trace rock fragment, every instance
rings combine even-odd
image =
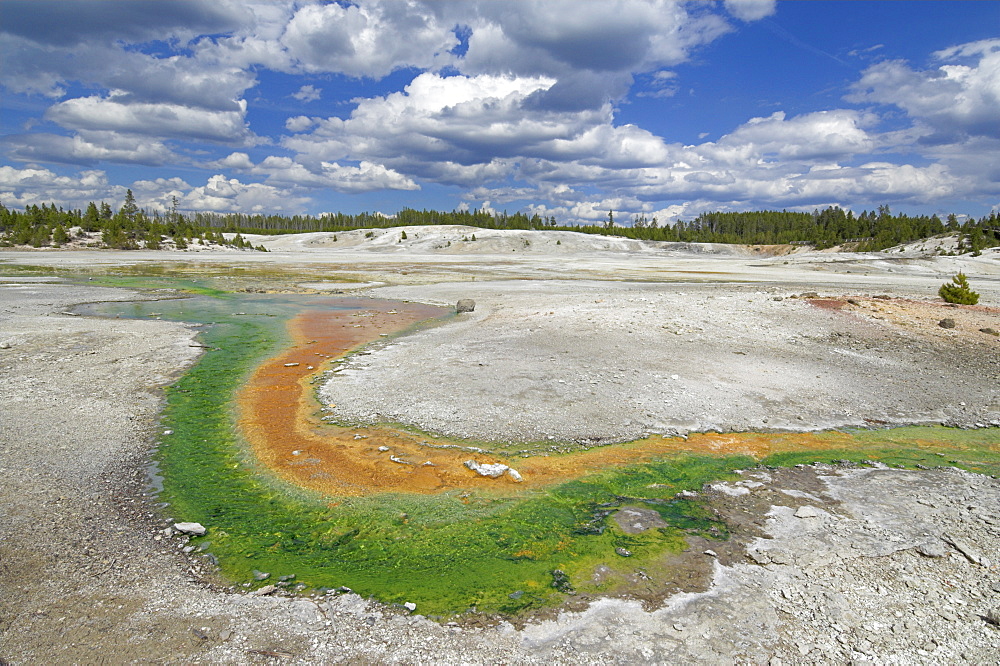
[[[473,312],[475,310],[476,304],[473,299],[460,299],[456,305],[456,312],[459,313]]]
[[[935,558],[940,558],[946,556],[947,553],[947,549],[943,541],[938,539],[934,539],[918,545],[914,548],[918,553],[926,557]]]
[[[803,505],[797,509],[794,515],[799,518],[818,518],[821,514],[813,506]]]
[[[971,562],[986,567],[990,567],[990,560],[977,548],[963,539],[954,535],[946,534],[943,538],[953,546],[967,558]]]
[[[181,533],[188,534],[195,536],[202,536],[207,533],[207,529],[199,523],[195,522],[180,522],[173,525],[174,529]]]
[[[466,467],[482,476],[496,479],[506,474],[510,476],[513,481],[520,483],[523,479],[519,472],[501,463],[479,463],[474,460],[469,460],[464,463]]]

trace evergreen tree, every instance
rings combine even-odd
[[[89,232],[98,230],[100,225],[101,217],[97,207],[94,202],[90,202],[88,206],[81,222],[81,225],[84,230]]]
[[[47,246],[49,243],[51,234],[47,226],[42,225],[34,228],[29,240],[29,244],[34,247],[40,247]]]
[[[130,222],[134,221],[139,209],[137,205],[131,189],[128,189],[126,195],[125,200],[119,212],[124,217]]]
[[[946,283],[941,286],[939,290],[939,294],[946,302],[951,303],[969,305],[975,305],[979,299],[979,294],[971,290],[966,277],[961,271],[952,279],[952,283]]]
[[[152,250],[158,250],[161,246],[161,234],[158,225],[153,224],[147,232],[145,239],[145,248]]]
[[[65,228],[64,228],[62,224],[58,224],[54,229],[52,238],[53,242],[57,247],[62,245],[68,242],[69,238]]]

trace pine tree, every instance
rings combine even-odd
[[[966,277],[962,272],[960,272],[952,279],[953,283],[946,283],[941,286],[939,290],[939,294],[946,302],[951,303],[967,305],[975,305],[979,299],[979,294],[971,290]]]
[[[101,217],[97,207],[94,202],[90,202],[87,208],[82,221],[82,226],[85,231],[98,231]]]
[[[147,249],[153,250],[157,250],[161,248],[161,235],[158,228],[154,226],[148,230],[145,240],[145,245]]]
[[[62,224],[58,224],[55,228],[53,232],[53,242],[56,246],[60,246],[68,242],[69,238],[67,233],[65,229]]]
[[[131,189],[128,188],[124,202],[119,212],[124,217],[130,222],[134,220],[136,215],[139,211],[138,207]]]

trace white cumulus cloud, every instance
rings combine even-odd
[[[87,131],[71,136],[42,133],[22,134],[3,137],[0,141],[11,158],[26,162],[46,162],[68,164],[90,165],[102,162],[151,165],[164,165],[181,159],[161,141],[104,131]]]
[[[367,2],[359,5],[343,5],[336,3],[306,5],[298,9],[287,25],[280,41],[293,61],[305,71],[314,72],[324,71],[339,72],[354,76],[382,77],[402,66],[430,68],[458,43],[451,25],[440,22],[431,8],[421,3],[404,2]]]
[[[53,105],[45,114],[46,118],[55,122],[68,129],[117,132],[138,135],[212,141],[224,143],[254,143],[254,138],[245,120],[245,102],[240,103],[235,111],[214,111],[171,104],[136,103],[127,101],[122,93],[116,91],[107,96],[92,96],[72,99]]]
[[[744,21],[754,21],[762,19],[775,13],[776,9],[776,0],[725,0],[724,4],[727,11],[735,17]]]
[[[119,193],[124,196],[125,188],[110,185],[105,172],[97,170],[85,170],[72,175],[59,175],[49,169],[30,167],[22,169],[8,166],[0,166],[0,202],[9,207],[22,208],[29,205],[37,205],[54,203],[67,208],[83,208],[91,201],[116,200]]]
[[[900,60],[883,61],[865,70],[861,79],[853,86],[852,101],[871,102],[896,106],[904,110],[909,117],[945,137],[952,138],[962,135],[975,135],[1000,138],[1000,38],[957,46],[937,52],[934,56],[942,64],[936,68],[919,70]]]
[[[356,193],[383,190],[416,190],[420,188],[414,181],[382,165],[362,160],[357,167],[330,162],[322,161],[316,169],[311,169],[287,157],[269,156],[253,169],[251,173],[268,176],[268,183],[281,184],[303,187],[327,188],[346,193]]]
[[[217,174],[210,177],[205,185],[193,188],[184,195],[181,206],[185,209],[217,212],[274,213],[295,213],[308,203],[308,198],[295,193],[290,189],[255,183],[243,183],[237,179]]]
[[[303,85],[297,92],[290,95],[294,98],[304,103],[315,101],[321,98],[321,91],[312,85]]]

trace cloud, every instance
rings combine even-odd
[[[662,139],[634,125],[614,127],[611,106],[584,112],[562,112],[533,108],[529,102],[533,94],[552,85],[552,80],[539,77],[449,76],[427,73],[417,76],[403,92],[359,101],[349,118],[316,119],[314,131],[285,138],[281,145],[298,153],[299,162],[316,165],[322,160],[339,159],[366,160],[384,164],[404,174],[446,184],[465,186],[511,175],[516,160],[575,160],[617,168],[659,164],[670,157]],[[307,127],[312,124],[294,118],[289,127]]]
[[[476,18],[465,17],[472,30],[467,54],[459,65],[465,73],[496,73],[507,70],[522,75],[559,75],[567,71],[622,72],[631,73],[647,71],[684,62],[692,48],[712,41],[732,29],[721,16],[699,7],[661,0],[640,3],[617,0],[586,4],[586,12],[576,0],[533,0],[515,3],[478,2]]]
[[[304,103],[306,103],[318,100],[321,96],[321,91],[312,85],[304,85],[296,92],[290,96]]]
[[[119,89],[139,101],[166,102],[222,110],[235,109],[235,99],[257,82],[254,73],[242,68],[202,62],[185,54],[164,56],[148,54],[130,46],[151,38],[179,46],[188,38],[195,36],[199,25],[208,28],[216,23],[196,21],[188,10],[197,9],[197,4],[188,2],[167,3],[111,2],[38,2],[5,2],[0,45],[4,61],[3,86],[12,91],[60,97],[73,81],[101,89]],[[240,4],[233,4],[224,25],[235,27],[245,16]],[[38,19],[45,27],[35,32],[23,24],[25,18]],[[158,15],[171,13],[166,7],[177,6],[177,15],[156,24]],[[94,22],[100,23],[103,29],[88,33],[80,28]],[[42,14],[39,5],[53,5],[53,16]],[[129,23],[129,19],[140,19],[134,14],[146,14],[139,23]],[[76,35],[80,40],[69,39],[63,32]],[[181,24],[184,18],[192,20],[189,26]],[[15,18],[12,25],[8,25],[8,16]],[[212,3],[222,8],[230,3]]]
[[[1000,39],[992,39],[957,46],[937,52],[934,58],[944,64],[932,69],[918,70],[901,60],[884,61],[866,69],[848,97],[850,101],[893,105],[905,111],[910,118],[940,137],[939,141],[957,140],[966,135],[1000,138]]]
[[[61,0],[4,0],[2,31],[40,43],[55,46],[74,46],[86,41],[142,41],[177,36],[193,37],[198,34],[226,32],[237,27],[247,19],[247,11],[243,3],[221,0],[206,3],[195,0],[172,0],[168,3],[138,2],[122,2],[118,0],[75,0],[68,2]]]
[[[617,211],[686,215],[714,207],[807,205],[811,202],[877,203],[994,195],[1000,172],[1000,38],[940,49],[924,68],[897,59],[878,62],[864,70],[845,101],[867,108],[837,108],[795,115],[778,112],[748,120],[713,140],[684,145],[640,126],[621,123],[616,107],[646,97],[671,98],[684,84],[674,67],[720,36],[775,13],[773,0],[722,2],[527,0],[518,3],[367,0],[356,2],[281,1],[69,2],[6,0],[0,42],[5,92],[47,96],[45,118],[28,117],[23,133],[0,138],[8,158],[33,165],[36,187],[21,183],[10,201],[29,199],[46,186],[68,199],[78,196],[57,175],[33,164],[191,165],[209,169],[203,186],[194,187],[161,171],[134,183],[148,206],[159,206],[176,195],[190,208],[251,211],[270,204],[295,213],[316,189],[347,193],[427,188],[429,183],[462,189],[462,199],[556,211],[560,220],[601,221],[611,206]],[[348,83],[353,90],[379,90],[351,101],[351,114],[325,117],[294,108],[335,95],[343,77],[362,79]],[[284,131],[264,138],[254,133],[285,116]],[[244,150],[280,143],[280,154]],[[804,46],[771,21],[763,25]],[[265,181],[249,184],[228,177],[233,174]],[[104,196],[119,196],[104,176]]]
[[[246,152],[234,152],[224,158],[210,163],[209,166],[213,168],[223,168],[239,170],[250,170],[255,166]]]
[[[873,121],[867,114],[851,110],[817,112],[789,118],[782,112],[752,119],[718,141],[692,146],[666,143],[662,138],[634,125],[615,126],[611,106],[588,112],[559,112],[535,108],[527,104],[534,94],[551,86],[551,80],[538,77],[449,76],[427,73],[417,76],[403,92],[359,101],[351,117],[318,120],[313,131],[285,138],[281,145],[298,153],[297,162],[309,165],[315,177],[323,160],[354,159],[375,161],[411,178],[465,187],[498,185],[510,179],[523,179],[538,189],[546,183],[587,183],[597,187],[643,192],[643,196],[687,196],[731,191],[742,197],[757,192],[776,200],[798,187],[787,182],[780,190],[766,184],[778,175],[776,164],[789,174],[807,173],[813,163],[848,159],[871,152],[877,143],[865,128]],[[505,195],[491,192],[492,201],[503,200]],[[303,120],[295,126],[310,127],[314,123]],[[533,196],[552,196],[535,190]]]
[[[205,186],[193,188],[185,194],[181,202],[182,206],[185,210],[192,210],[218,212],[272,213],[277,214],[298,212],[310,201],[307,197],[295,194],[292,190],[274,187],[266,184],[244,183],[234,178],[227,178],[221,174],[210,176]]]
[[[61,97],[76,83],[92,89],[50,106],[44,117],[77,134],[73,137],[37,136],[7,140],[13,158],[82,163],[109,162],[160,164],[175,156],[163,144],[169,141],[197,151],[199,142],[249,146],[263,142],[248,125],[245,92],[258,84],[255,67],[285,72],[339,72],[350,76],[379,78],[406,66],[430,70],[415,77],[405,92],[359,102],[352,117],[342,122],[297,116],[286,119],[286,129],[298,136],[287,139],[313,174],[324,173],[323,163],[366,162],[384,166],[389,172],[466,183],[478,174],[493,177],[510,172],[509,157],[559,158],[598,146],[607,159],[625,165],[657,155],[657,140],[631,129],[612,130],[609,100],[625,96],[636,72],[653,71],[685,60],[692,49],[732,29],[719,12],[660,0],[645,3],[622,0],[590,4],[583,12],[575,2],[457,3],[371,1],[356,3],[248,3],[226,0],[210,4],[182,1],[169,4],[112,3],[88,0],[67,4],[42,0],[52,16],[40,19],[36,4],[12,0],[3,25],[6,39],[4,85],[12,90]],[[291,96],[304,103],[319,100],[320,89],[304,84]],[[111,146],[112,132],[135,144],[144,136],[149,146]],[[466,74],[446,77],[437,72],[445,66]],[[459,33],[469,38],[467,50],[458,53]]]
[[[586,4],[586,12],[573,0],[536,0],[514,3],[487,2],[475,5],[477,16],[464,18],[472,30],[467,53],[454,65],[467,75],[492,74],[514,74],[520,76],[546,76],[557,80],[554,85],[536,95],[534,103],[539,108],[555,110],[576,110],[600,108],[607,101],[624,96],[631,84],[633,75],[675,65],[686,60],[693,49],[710,42],[733,29],[723,17],[703,7],[661,0],[639,3],[620,0]]]
[[[125,188],[109,185],[106,174],[102,171],[94,170],[84,170],[72,176],[58,175],[49,169],[30,167],[22,169],[8,166],[0,166],[0,201],[7,207],[23,208],[29,205],[37,205],[53,203],[71,209],[85,207],[89,201],[115,200],[119,189],[124,197]]]
[[[286,129],[292,132],[298,133],[306,131],[318,122],[318,119],[306,117],[307,116],[297,116],[286,119],[285,124]]]
[[[279,188],[264,184],[245,183],[219,175],[211,176],[204,186],[192,187],[179,177],[138,180],[127,186],[109,184],[106,172],[98,170],[84,170],[72,175],[59,175],[48,169],[32,167],[21,169],[0,165],[0,200],[5,206],[21,208],[30,205],[53,204],[70,209],[84,209],[89,202],[106,201],[114,206],[119,206],[125,198],[126,189],[132,189],[139,207],[151,210],[168,210],[174,197],[178,197],[180,209],[196,211],[262,213],[267,212],[295,214],[310,202],[308,198],[289,189]]]
[[[178,200],[178,210],[188,210],[180,207],[180,202],[185,193],[190,190],[191,186],[179,177],[171,178],[158,178],[150,180],[140,180],[133,182],[130,188],[133,192],[134,197],[140,208],[151,211],[168,211],[172,209],[174,198]]]
[[[9,157],[17,161],[88,165],[94,165],[100,162],[108,162],[157,166],[177,162],[180,158],[160,141],[119,134],[115,132],[98,131],[81,133],[70,137],[48,133],[17,134],[3,137],[0,141]]]
[[[412,180],[382,165],[362,160],[358,167],[344,166],[334,162],[321,161],[317,169],[311,169],[286,157],[269,156],[250,171],[256,175],[267,175],[269,183],[290,185],[301,187],[327,188],[346,193],[357,193],[382,190],[417,190],[421,188]]]
[[[759,20],[774,14],[776,10],[776,0],[725,0],[724,4],[727,11],[737,19],[748,22]]]
[[[833,110],[804,114],[788,120],[783,112],[777,112],[766,118],[753,118],[719,141],[714,151],[720,157],[727,153],[738,156],[749,153],[758,159],[772,157],[783,159],[828,159],[834,157],[848,157],[854,154],[869,152],[875,143],[862,126],[867,121],[864,115],[852,110]]]
[[[667,70],[661,70],[656,72],[649,78],[648,89],[636,93],[636,97],[665,98],[669,98],[674,96],[678,92],[677,81],[678,76],[675,72]]]
[[[76,98],[55,104],[46,111],[45,118],[69,129],[92,131],[118,132],[136,135],[177,138],[224,143],[253,144],[255,139],[245,120],[246,103],[241,101],[236,111],[213,111],[171,104],[157,104],[129,101],[126,95],[113,91],[110,95]]]
[[[351,76],[380,78],[401,67],[431,68],[443,58],[449,60],[448,52],[458,44],[452,25],[440,22],[434,13],[421,3],[390,2],[369,2],[359,5],[343,5],[336,3],[302,6],[293,16],[281,37],[281,43],[297,66],[308,72],[340,72]]]
[[[359,100],[349,119],[329,118],[319,121],[313,133],[296,135],[283,140],[282,145],[299,153],[303,160],[317,163],[322,160],[357,159],[389,164],[395,161],[413,164],[445,161],[468,165],[487,162],[507,154],[519,154],[525,146],[568,135],[566,122],[579,116],[558,117],[524,113],[522,103],[530,94],[553,83],[550,79],[489,76],[468,77],[460,76],[443,77],[433,73],[424,73],[416,77],[403,91],[376,98]]]

